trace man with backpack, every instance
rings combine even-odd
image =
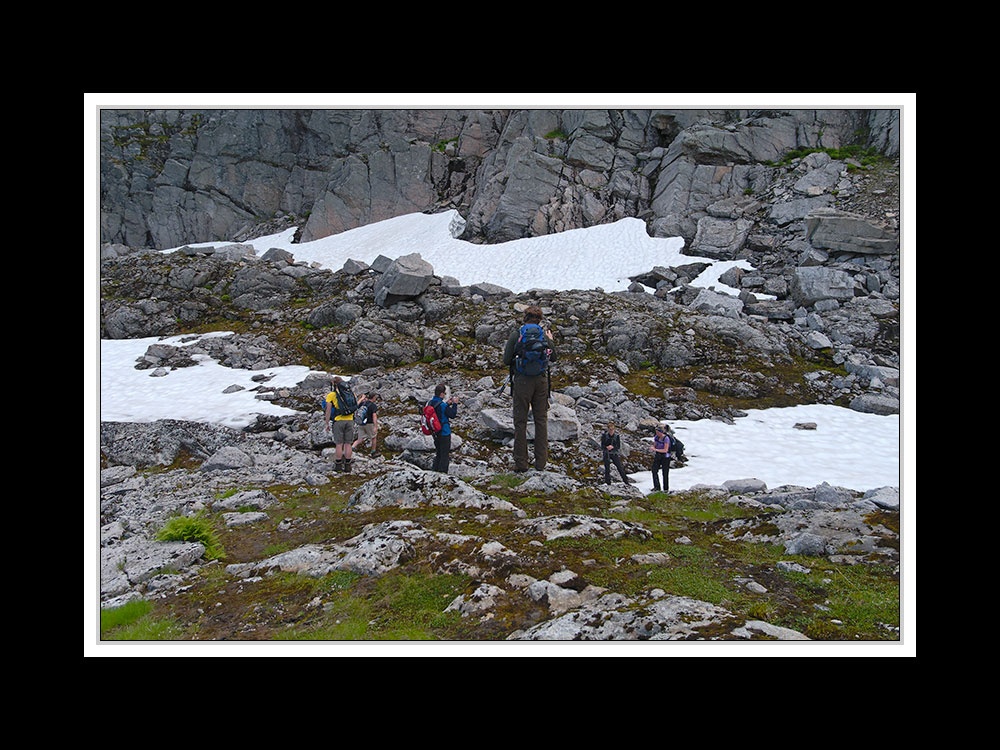
[[[534,466],[536,470],[543,470],[547,462],[547,420],[550,386],[550,363],[555,359],[556,353],[552,333],[541,327],[542,313],[540,307],[532,305],[525,310],[523,325],[511,332],[506,344],[503,357],[504,364],[510,368],[513,404],[514,440],[514,471],[520,473],[528,471],[527,426],[529,409],[533,416],[534,430]]]
[[[377,417],[378,403],[378,394],[373,391],[362,395],[357,409],[354,415],[358,436],[351,447],[353,451],[361,444],[367,441],[371,444],[371,456],[377,455],[377,443],[378,421]]]
[[[433,408],[433,414],[426,422],[433,436],[435,448],[435,457],[432,466],[432,471],[448,473],[450,458],[451,436],[450,419],[457,416],[458,399],[452,395],[446,402],[443,397],[446,392],[446,387],[443,383],[435,387],[434,397],[426,405]],[[435,425],[433,417],[437,417]]]
[[[325,398],[325,432],[331,432],[331,416],[333,421],[333,438],[335,445],[335,461],[334,465],[336,471],[350,472],[352,459],[352,444],[355,438],[354,413],[357,408],[357,401],[350,384],[337,375],[332,380],[332,390]]]

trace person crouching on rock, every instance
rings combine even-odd
[[[602,434],[601,441],[601,445],[603,454],[604,470],[604,482],[610,486],[611,483],[610,465],[614,464],[622,478],[627,485],[629,482],[621,461],[620,455],[620,436],[616,433],[614,423],[608,423],[606,431]]]

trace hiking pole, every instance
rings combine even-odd
[[[512,392],[513,388],[512,382],[513,378],[513,373],[510,373],[509,377],[507,382],[502,383],[500,388],[496,395],[499,397],[503,394],[503,392],[508,385],[508,383],[511,387]]]

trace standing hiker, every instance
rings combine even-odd
[[[434,409],[440,422],[440,430],[433,434],[435,449],[435,457],[431,470],[443,473],[448,472],[450,458],[451,436],[450,419],[457,416],[458,399],[452,395],[446,402],[443,398],[447,387],[443,384],[438,384],[435,389],[435,394],[429,403]]]
[[[334,466],[336,471],[350,472],[352,459],[352,444],[355,438],[354,413],[357,407],[357,401],[350,385],[339,376],[335,376],[332,380],[332,389],[325,398],[325,432],[331,432],[331,416],[333,420],[332,434],[335,446],[335,461]]]
[[[523,325],[511,332],[505,346],[503,361],[510,369],[513,406],[514,438],[514,471],[520,473],[528,471],[527,430],[528,412],[532,411],[534,427],[534,469],[543,470],[547,462],[547,419],[550,384],[550,364],[556,357],[554,341],[551,333],[541,327],[542,311],[538,306],[529,306],[525,312]]]
[[[609,423],[606,430],[601,437],[601,445],[603,454],[604,470],[604,482],[610,486],[611,482],[610,465],[614,464],[622,478],[623,482],[629,484],[628,478],[623,467],[621,459],[619,454],[621,445],[620,442],[620,436],[616,433],[614,423]]]
[[[352,450],[356,450],[358,446],[368,441],[371,447],[370,456],[377,456],[377,442],[378,422],[377,415],[379,395],[373,391],[362,396],[355,414],[355,420],[358,433],[358,437],[351,446]]]
[[[670,465],[670,439],[664,425],[657,425],[652,448],[654,455],[652,467],[653,490],[657,492],[661,491],[658,471],[662,471],[663,482],[662,487],[662,492],[669,492],[668,478]]]

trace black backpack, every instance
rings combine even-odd
[[[358,402],[351,386],[347,382],[342,382],[335,387],[337,396],[337,405],[335,409],[331,404],[331,418],[346,415],[353,415],[358,407]],[[325,397],[323,400],[323,410],[325,414],[326,402]]]
[[[549,348],[545,342],[543,328],[538,324],[525,324],[520,328],[519,337],[514,350],[514,365],[517,372],[527,376],[535,376],[543,374],[547,371],[549,360],[548,356]]]
[[[672,435],[670,435],[671,454],[672,453],[679,457],[683,457],[684,453],[684,445],[679,439]]]

